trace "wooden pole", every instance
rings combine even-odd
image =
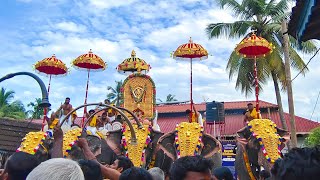
[[[292,85],[290,67],[289,47],[289,39],[287,27],[287,21],[285,18],[282,23],[282,27],[281,29],[283,37],[283,40],[282,45],[284,50],[285,66],[286,79],[287,87],[288,101],[290,118],[290,122],[291,140],[291,148],[293,148],[297,147],[296,127],[295,121],[294,108],[293,98]]]

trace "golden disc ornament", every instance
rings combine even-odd
[[[34,155],[38,150],[43,143],[43,142],[47,136],[47,133],[40,131],[38,132],[29,132],[22,140],[22,142],[18,149],[15,151],[19,152],[23,152]]]

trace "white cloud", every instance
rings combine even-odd
[[[208,40],[204,29],[209,23],[226,22],[231,22],[235,20],[228,11],[218,9],[207,1],[194,0],[174,1],[162,0],[155,3],[150,1],[120,1],[90,0],[88,5],[87,0],[72,2],[59,0],[55,3],[58,14],[46,17],[36,16],[35,21],[44,19],[41,24],[28,24],[32,29],[20,29],[18,24],[8,27],[7,31],[12,31],[12,34],[0,33],[0,40],[7,42],[0,47],[3,52],[0,56],[3,64],[0,68],[0,76],[11,72],[24,71],[34,72],[31,65],[36,62],[55,53],[57,57],[65,62],[69,68],[72,60],[82,54],[86,53],[91,49],[109,64],[105,71],[91,73],[88,98],[88,102],[100,102],[107,97],[107,86],[115,86],[115,80],[122,80],[127,77],[117,73],[115,67],[130,55],[132,50],[136,51],[138,57],[151,64],[152,68],[149,73],[155,82],[157,89],[157,98],[164,99],[168,93],[175,95],[178,100],[189,100],[190,86],[190,66],[189,62],[176,61],[170,57],[170,53],[176,49],[180,44],[187,43],[191,35],[195,43],[201,44],[207,49],[210,55],[206,61],[194,61],[193,68],[193,97],[196,102],[200,102],[205,99],[221,101],[254,100],[254,93],[246,97],[239,91],[235,90],[235,78],[229,82],[228,74],[225,70],[228,56],[233,50],[240,39],[229,40],[224,38]],[[52,79],[50,98],[53,110],[57,108],[66,96],[70,96],[72,104],[76,106],[83,104],[84,100],[87,73],[70,67],[70,73],[66,76]],[[320,62],[315,60],[310,65],[310,71],[305,78],[299,77],[295,80],[293,86],[296,114],[309,118],[312,112],[319,90],[317,73],[320,69]],[[20,99],[26,104],[42,94],[36,82],[28,77],[15,77],[0,84],[6,88],[16,91],[16,99]],[[261,100],[276,103],[273,85],[271,80],[264,88],[260,95]],[[282,100],[286,111],[288,112],[286,94],[282,92]],[[315,119],[319,117],[319,104],[314,115]],[[40,76],[47,85],[48,78],[44,76]],[[82,110],[78,110],[78,114],[82,114]],[[44,14],[44,10],[38,9]]]
[[[59,22],[61,23],[57,23],[55,26],[57,29],[70,32],[82,32],[86,31],[86,27],[82,25],[74,23],[75,22]]]
[[[116,7],[123,6],[127,6],[135,2],[137,0],[106,0],[108,1],[104,0],[89,0],[89,4],[93,6],[94,8],[101,9],[106,9]]]

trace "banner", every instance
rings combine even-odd
[[[222,148],[222,166],[229,168],[234,176],[235,180],[236,178],[235,166],[235,162],[236,154],[234,152],[234,150],[236,146],[236,141],[230,140],[221,140]]]

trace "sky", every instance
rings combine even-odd
[[[0,29],[0,63],[0,76],[21,71],[35,72],[33,66],[37,61],[50,57],[54,54],[70,68],[67,76],[52,78],[50,94],[49,98],[53,109],[57,109],[66,97],[70,97],[73,106],[78,106],[84,103],[87,73],[71,67],[71,61],[80,55],[87,53],[90,49],[104,60],[109,65],[105,71],[91,73],[89,87],[88,102],[102,102],[110,91],[106,90],[108,86],[115,86],[115,81],[124,80],[127,76],[119,74],[116,70],[117,65],[130,56],[133,49],[138,57],[143,59],[153,67],[149,73],[156,85],[157,91],[157,98],[164,100],[168,94],[172,94],[180,101],[189,100],[190,86],[190,66],[188,61],[178,61],[169,56],[180,44],[187,43],[190,37],[208,50],[209,56],[207,60],[193,62],[193,98],[196,103],[207,101],[225,101],[223,102],[254,100],[254,93],[246,97],[240,90],[235,89],[235,77],[230,80],[226,69],[227,59],[241,39],[228,39],[224,37],[209,40],[205,32],[206,26],[211,23],[224,22],[234,22],[236,19],[228,9],[221,9],[213,1],[205,0],[108,0],[0,0],[0,21],[2,25]],[[293,90],[296,115],[308,118],[312,116],[312,120],[317,121],[320,117],[320,105],[315,106],[317,97],[320,89],[318,73],[320,69],[319,54],[309,63],[309,71],[304,77],[300,76],[293,81]],[[41,96],[40,88],[34,80],[25,76],[17,76],[0,84],[4,88],[15,91],[15,99],[22,101],[25,105]],[[276,104],[276,99],[273,84],[271,80],[264,87],[259,97],[261,100]],[[287,94],[283,91],[282,98],[285,112],[288,112]],[[49,77],[37,74],[48,85]],[[301,55],[305,61],[309,61],[310,55]],[[292,71],[293,78],[298,72]]]

